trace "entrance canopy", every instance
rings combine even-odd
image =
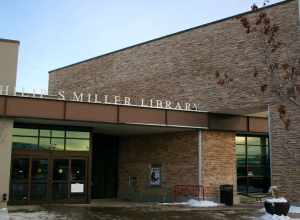
[[[0,96],[0,117],[14,118],[15,122],[21,122],[77,126],[91,127],[98,131],[106,133],[119,135],[155,133],[166,132],[173,132],[194,129],[194,130],[205,129],[250,132],[267,132],[267,119],[264,118],[214,113],[190,111],[182,111],[170,109],[159,109],[146,107],[142,107],[108,104],[99,104],[83,102],[79,102],[60,100],[46,99],[27,97],[5,96]]]

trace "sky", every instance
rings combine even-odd
[[[250,10],[252,3],[262,6],[263,0],[185,0],[91,0],[0,0],[0,38],[20,40],[17,80],[17,86],[18,90],[24,89],[29,91],[33,88],[41,88],[46,89],[48,85],[48,71],[119,49],[156,38],[233,15]],[[270,0],[270,5],[280,0]]]

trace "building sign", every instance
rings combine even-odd
[[[191,111],[204,112],[201,108],[200,104],[185,102],[176,102],[166,99],[164,100],[152,98],[150,99],[140,98],[136,98],[118,95],[102,95],[95,93],[85,93],[76,91],[68,92],[61,90],[57,94],[49,96],[47,90],[43,89],[32,89],[30,93],[26,93],[23,89],[21,92],[17,92],[15,88],[12,89],[8,86],[0,85],[0,95],[9,95],[25,97],[37,98],[54,99],[67,101],[84,102],[92,103],[120,105],[131,106],[152,108],[177,110],[186,111]]]
[[[151,166],[150,175],[150,185],[153,186],[160,186],[161,184],[161,167],[159,166]]]

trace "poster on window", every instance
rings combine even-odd
[[[161,182],[161,167],[153,167],[152,165],[150,175],[150,185],[153,186],[160,186]]]

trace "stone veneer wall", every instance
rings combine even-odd
[[[284,195],[293,200],[300,200],[300,159],[299,155],[300,131],[300,110],[287,102],[288,110],[292,124],[292,129],[287,132],[278,116],[277,106],[278,102],[270,94],[254,93],[260,90],[259,83],[252,77],[254,65],[260,70],[262,56],[255,43],[255,39],[246,34],[238,19],[230,18],[225,20],[146,43],[104,56],[93,59],[55,71],[49,74],[49,91],[54,94],[61,89],[68,91],[78,91],[103,94],[162,99],[168,99],[173,101],[192,102],[197,102],[207,111],[250,113],[256,108],[267,109],[267,104],[271,106],[272,156],[272,184],[278,186]],[[273,22],[280,26],[280,39],[287,45],[294,45],[292,54],[300,54],[299,25],[299,13],[298,0],[289,0],[264,10],[271,16]],[[216,70],[234,77],[234,81],[228,90],[217,85],[215,77]],[[290,143],[287,151],[283,146],[284,139]],[[251,19],[255,19],[256,12],[245,15]],[[259,77],[264,77],[260,72]]]
[[[119,189],[118,196],[121,198],[125,198],[140,201],[170,201],[172,198],[172,189],[177,184],[198,184],[198,137],[197,132],[185,132],[183,133],[157,134],[153,135],[148,135],[124,137],[120,138],[119,155]],[[157,165],[161,165],[161,172],[162,180],[161,187],[153,187],[149,186],[150,168],[152,164]],[[135,188],[131,188],[129,185],[129,176],[133,176],[137,178],[137,184]]]

